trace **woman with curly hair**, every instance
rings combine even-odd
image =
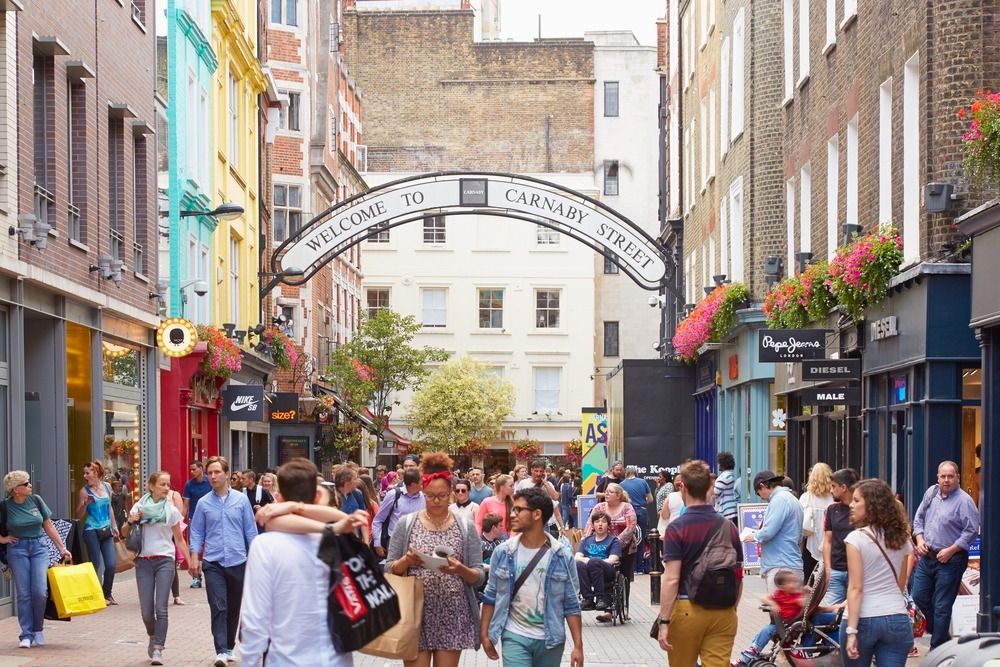
[[[832,491],[832,471],[829,465],[821,462],[815,464],[810,470],[805,492],[798,498],[803,510],[803,530],[804,542],[802,551],[805,576],[807,580],[817,563],[823,561],[824,520],[827,507],[834,502]]]
[[[847,612],[841,626],[844,667],[870,667],[874,658],[880,667],[903,667],[913,644],[912,626],[902,591],[906,584],[912,563],[912,549],[910,545],[910,526],[900,510],[889,486],[881,480],[867,479],[855,484],[850,505],[852,523],[857,528],[845,538],[848,566]]]
[[[453,667],[457,667],[463,649],[479,649],[480,616],[476,588],[485,581],[481,541],[473,522],[450,511],[449,506],[452,493],[452,459],[442,452],[430,452],[423,455],[420,464],[424,497],[426,502],[425,509],[402,517],[397,524],[390,543],[385,569],[398,576],[416,576],[424,582],[424,605],[418,658],[403,663],[407,667]],[[429,555],[441,551],[443,547],[451,552],[446,565],[431,569],[425,566],[418,552]]]

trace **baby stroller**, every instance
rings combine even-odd
[[[748,665],[748,667],[776,667],[778,656],[783,655],[791,667],[838,667],[842,664],[839,652],[839,644],[834,637],[839,637],[839,628],[842,612],[817,612],[818,608],[829,587],[829,573],[824,570],[823,564],[819,563],[814,570],[808,583],[811,589],[802,613],[792,621],[784,621],[777,610],[762,605],[763,610],[769,611],[776,629],[770,641]]]

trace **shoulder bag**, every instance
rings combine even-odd
[[[907,609],[907,613],[910,617],[912,625],[914,637],[921,637],[925,633],[926,627],[926,620],[919,608],[905,587],[900,587],[900,591],[904,599]],[[898,575],[896,570],[888,556],[886,551],[874,536],[866,530],[861,531],[878,547],[890,568],[893,573],[894,579],[899,586]]]

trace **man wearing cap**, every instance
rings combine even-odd
[[[784,477],[769,470],[757,472],[753,481],[754,491],[768,504],[760,528],[744,538],[744,542],[755,542],[759,545],[761,574],[765,581],[766,591],[769,596],[775,592],[774,576],[782,569],[791,570],[801,582],[803,578],[803,564],[800,547],[802,536],[803,508],[787,488],[783,486]]]
[[[623,480],[623,465],[621,461],[615,461],[609,469],[607,474],[601,478],[596,487],[595,493],[599,501],[606,501],[605,491],[608,485],[612,483],[620,484]]]

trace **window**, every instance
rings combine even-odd
[[[535,294],[536,300],[536,329],[551,328],[557,329],[560,328],[560,290],[536,290]]]
[[[534,412],[552,414],[560,411],[560,401],[561,367],[535,367],[534,372]]]
[[[422,311],[422,326],[438,328],[446,326],[446,312],[447,290],[443,288],[426,288],[421,289]]]
[[[783,12],[782,16],[783,38],[784,89],[784,102],[787,103],[793,98],[794,82],[794,33],[795,29],[793,25],[793,0],[783,0]]]
[[[271,9],[271,17],[270,19],[272,23],[281,24],[292,26],[297,26],[297,0],[272,0]]]
[[[619,268],[615,261],[610,257],[604,256],[604,274],[619,274]]]
[[[808,78],[810,73],[810,29],[809,20],[810,4],[809,0],[799,0],[799,27],[798,31],[799,49],[799,76],[798,85],[802,85]]]
[[[903,173],[902,177],[903,191],[903,212],[902,217],[904,262],[909,263],[920,258],[919,244],[919,203],[921,199],[920,190],[919,163],[922,140],[919,117],[921,109],[920,92],[919,53],[915,53],[904,64],[903,119]]]
[[[135,135],[133,141],[133,271],[141,275],[148,275],[147,257],[144,251],[149,245],[148,233],[149,227],[149,143],[144,135]]]
[[[604,82],[604,115],[607,117],[619,117],[619,82],[615,81]]]
[[[720,273],[727,275],[731,275],[729,264],[729,234],[727,214],[728,205],[728,198],[724,194],[720,200],[719,216],[720,226]]]
[[[619,195],[619,163],[616,159],[612,161],[605,161],[604,166],[604,195],[611,196],[615,196]]]
[[[301,127],[300,123],[301,93],[287,91],[283,91],[288,97],[289,101],[287,107],[282,108],[279,118],[279,129],[294,131],[300,131]]]
[[[239,324],[240,318],[240,257],[240,239],[235,236],[230,236],[229,253],[229,268],[230,296],[230,322]]]
[[[839,135],[835,135],[829,139],[827,148],[827,252],[829,261],[833,259],[836,249],[839,245],[838,240],[839,212]]]
[[[615,321],[604,321],[604,357],[615,357],[619,356],[619,322]]]
[[[84,229],[86,222],[84,216],[86,212],[87,176],[88,165],[86,157],[87,133],[86,102],[86,89],[83,83],[71,80],[68,85],[68,148],[67,155],[68,179],[68,234],[70,239],[84,243]]]
[[[730,190],[730,214],[731,248],[730,252],[732,265],[730,279],[734,282],[742,282],[744,278],[744,215],[743,192],[743,177],[739,176],[732,184]]]
[[[484,329],[500,329],[504,328],[503,319],[504,289],[479,289],[479,328]]]
[[[275,185],[273,200],[273,219],[274,241],[280,243],[296,233],[300,229],[302,221],[301,200],[301,187],[289,185]]]
[[[745,62],[745,9],[741,8],[738,12],[733,25],[732,87],[732,99],[731,136],[734,140],[744,131],[744,106],[745,84],[744,72]]]
[[[730,92],[729,88],[730,66],[730,38],[726,37],[723,41],[721,49],[721,78],[720,123],[720,133],[719,137],[720,155],[720,161],[728,153],[729,137],[729,96]]]
[[[446,240],[445,216],[434,216],[423,220],[423,244],[444,244]]]
[[[109,232],[109,253],[113,259],[124,259],[124,217],[125,201],[124,182],[125,178],[124,131],[124,125],[122,119],[110,118],[108,124],[108,188]]]
[[[844,17],[841,24],[841,29],[846,28],[853,19],[857,17],[857,0],[844,0]]]
[[[389,309],[390,305],[390,289],[381,287],[379,288],[366,288],[367,316],[371,320],[379,311]]]
[[[239,137],[239,93],[238,80],[234,74],[230,73],[228,79],[228,106],[229,128],[229,163],[234,166],[238,165],[239,161],[238,149]]]
[[[559,246],[561,243],[561,235],[558,231],[542,225],[536,225],[536,245],[541,246]]]
[[[795,180],[793,178],[786,181],[786,209],[787,257],[785,265],[787,274],[792,275],[796,266],[794,257],[795,251],[795,237],[794,233],[795,223]]]
[[[892,77],[880,85],[879,96],[879,213],[878,221],[879,225],[890,225],[892,221],[892,179],[893,175],[892,164]]]
[[[367,242],[373,244],[388,244],[390,241],[390,230],[386,229],[376,231],[372,236],[368,237]]]
[[[858,214],[858,117],[856,113],[848,124],[847,130],[846,209],[846,224],[858,224],[859,219]]]
[[[700,123],[701,127],[700,140],[700,151],[699,156],[701,164],[700,181],[703,191],[707,183],[708,177],[708,164],[710,160],[708,152],[707,141],[707,133],[709,129],[708,117],[709,118],[708,96],[701,98],[700,105]]]
[[[709,149],[706,155],[706,160],[708,163],[708,175],[709,179],[714,178],[716,171],[715,163],[716,159],[716,92],[714,84],[709,90],[709,94],[708,99],[709,103],[708,108],[708,135]]]
[[[33,138],[34,160],[34,213],[38,222],[50,224],[55,229],[54,192],[55,185],[54,173],[55,155],[51,140],[55,136],[54,99],[54,63],[51,57],[35,54],[33,60],[33,94],[32,98],[34,129]]]
[[[826,0],[826,43],[824,47],[824,54],[828,54],[832,49],[836,42],[836,0]]]

